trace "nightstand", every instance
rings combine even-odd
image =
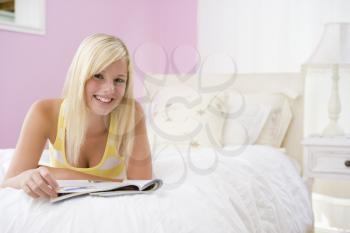
[[[303,174],[304,180],[308,186],[310,193],[310,200],[312,200],[312,189],[315,178],[338,179],[343,179],[350,180],[350,138],[342,137],[310,137],[305,139],[304,139],[302,143],[304,147]],[[339,232],[337,231],[331,231],[334,232]]]
[[[304,151],[303,170],[303,177],[308,183],[311,192],[314,178],[323,178],[346,179],[350,179],[350,138],[340,137],[311,137],[303,140]]]

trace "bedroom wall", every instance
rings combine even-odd
[[[320,39],[323,29],[323,24],[327,22],[350,22],[350,0],[310,0],[306,1],[281,0],[221,0],[219,5],[216,1],[208,0],[200,0],[198,4],[198,48],[202,57],[209,59],[208,69],[214,71],[218,68],[230,71],[232,64],[226,60],[233,59],[237,65],[238,72],[243,73],[300,72],[300,67],[310,56]]]
[[[135,66],[139,72],[135,72],[136,80],[136,96],[142,96],[142,91],[139,79],[142,79],[142,72],[175,73],[180,71],[172,66],[166,66],[166,58],[174,49],[178,47],[177,60],[178,67],[183,67],[187,64],[191,64],[195,58],[194,53],[188,53],[183,48],[196,46],[196,18],[197,0],[190,0],[167,1],[158,0],[151,1],[145,0],[134,1],[120,0],[107,0],[100,3],[93,1],[76,0],[68,3],[60,1],[47,1],[47,14],[46,27],[47,33],[43,36],[0,30],[0,125],[0,148],[11,148],[15,146],[22,122],[31,103],[38,99],[47,98],[56,98],[60,96],[67,69],[78,45],[85,36],[97,32],[109,33],[119,36],[126,42],[132,55],[135,59]]]

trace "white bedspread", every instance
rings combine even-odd
[[[250,146],[237,156],[223,155],[211,149],[198,149],[191,152],[190,156],[185,154],[179,156],[179,151],[167,149],[153,156],[154,176],[163,179],[164,185],[161,189],[152,194],[112,197],[107,198],[86,196],[68,200],[60,203],[51,204],[45,200],[34,200],[27,196],[21,191],[7,188],[0,191],[0,233],[38,233],[109,232],[128,233],[132,232],[153,233],[173,232],[178,233],[186,232],[211,233],[215,232],[264,233],[305,233],[310,230],[313,218],[308,194],[306,188],[290,160],[282,153],[269,147],[259,146]],[[6,162],[0,158],[0,165]]]

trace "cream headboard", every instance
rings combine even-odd
[[[293,101],[291,103],[293,115],[293,120],[288,130],[287,135],[283,143],[283,147],[285,147],[288,155],[292,157],[302,164],[302,148],[300,143],[303,135],[303,96],[304,82],[302,73],[263,73],[261,74],[224,74],[202,75],[195,74],[190,76],[174,75],[176,74],[163,75],[157,74],[146,77],[144,81],[144,85],[148,96],[152,98],[156,91],[166,86],[175,85],[181,83],[195,88],[202,87],[203,92],[212,92],[226,90],[234,89],[243,92],[288,92],[292,94],[298,94],[298,97]]]

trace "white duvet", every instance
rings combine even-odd
[[[313,219],[310,202],[306,187],[302,181],[296,169],[287,156],[269,147],[261,146],[249,146],[238,155],[232,152],[220,153],[212,149],[196,149],[187,154],[185,150],[166,149],[153,156],[153,164],[154,176],[163,179],[164,184],[161,189],[152,194],[111,197],[106,198],[86,196],[68,200],[60,203],[52,204],[45,200],[34,200],[27,196],[21,191],[8,188],[0,190],[0,233],[39,233],[108,232],[129,233],[133,232],[152,233],[162,233],[166,232],[183,233],[195,232],[202,233],[224,232],[251,233],[307,233],[311,228]],[[8,163],[3,155],[0,159],[0,165]],[[234,149],[226,147],[225,151]],[[3,173],[5,169],[1,167]]]

